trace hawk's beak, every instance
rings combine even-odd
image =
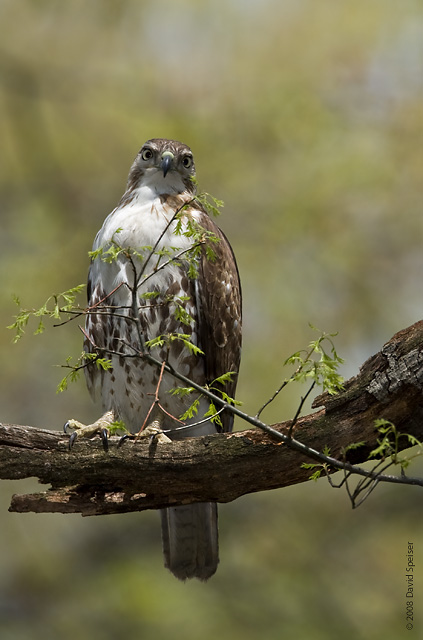
[[[171,167],[174,158],[174,154],[173,153],[169,151],[165,151],[162,155],[162,160],[160,166],[160,168],[163,172],[163,176],[166,177],[166,175]]]

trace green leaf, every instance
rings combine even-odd
[[[206,256],[207,260],[213,263],[216,261],[217,255],[215,251],[208,245],[206,245]]]
[[[317,481],[321,476],[324,466],[323,464],[311,463],[305,463],[305,462],[301,464],[301,468],[309,470],[314,469],[316,470],[309,476],[309,480],[312,480]]]
[[[49,315],[48,307],[47,307],[49,300],[47,300],[40,308],[35,311],[34,311],[33,315],[36,317],[47,315]]]
[[[216,407],[212,401],[210,401],[209,404],[209,409],[204,414],[204,418],[206,418],[210,417],[210,421],[215,424],[216,424],[220,427],[223,427],[222,421],[220,417],[217,413]]]
[[[183,306],[178,303],[177,304],[174,312],[174,316],[177,321],[187,326],[190,326],[194,319],[193,318],[185,309]]]
[[[160,294],[160,292],[158,291],[150,291],[140,294],[140,298],[146,300],[154,299],[158,297]]]
[[[204,355],[204,353],[199,347],[192,343],[189,335],[180,334],[176,334],[175,338],[181,340],[185,346],[189,349],[189,351],[195,355]]]
[[[231,404],[237,406],[241,406],[243,402],[236,400],[230,396],[224,391],[222,389],[211,386],[209,391],[213,391],[216,395],[220,395],[223,401],[229,404]]]
[[[181,421],[185,421],[194,417],[197,415],[199,406],[200,398],[196,398],[190,406],[180,417]]]
[[[229,382],[233,382],[233,377],[237,375],[236,372],[230,371],[229,371],[214,379],[211,384],[213,386],[217,384],[221,384],[223,385]]]
[[[112,422],[109,426],[109,431],[110,435],[115,435],[118,433],[123,431],[126,435],[130,433],[126,426],[124,422],[120,420],[117,420]]]
[[[331,452],[329,446],[325,444],[322,451],[324,455],[329,456]]]
[[[89,257],[92,261],[99,257],[101,257],[103,254],[103,249],[104,248],[100,247],[98,249],[90,251],[88,251],[88,255]]]
[[[350,451],[355,450],[361,447],[366,445],[366,442],[364,441],[359,441],[361,442],[353,443],[352,443],[343,448],[341,453],[344,455],[345,455]]]
[[[35,332],[34,331],[34,335],[40,334],[44,332],[45,328],[45,326],[41,318],[38,325],[38,326]]]
[[[172,395],[183,397],[185,397],[191,394],[195,389],[192,387],[175,387],[177,388],[170,389],[169,392]]]
[[[98,357],[95,359],[95,363],[98,369],[101,369],[105,371],[109,370],[113,368],[112,361],[108,359]]]
[[[198,264],[197,264],[193,261],[191,261],[188,266],[188,277],[192,280],[196,280],[198,277]]]
[[[56,392],[56,393],[60,393],[68,389],[68,376],[65,376],[60,382],[57,387]]]
[[[309,477],[310,480],[317,481],[321,476],[323,469],[316,469]]]
[[[415,446],[423,446],[422,442],[420,441],[414,436],[410,434],[406,434],[407,436],[408,442],[409,440],[410,445]]]
[[[150,340],[146,341],[145,346],[150,349],[156,347],[162,347],[165,343],[166,342],[165,337],[161,335],[154,338]]]
[[[216,217],[220,215],[220,209],[224,207],[224,202],[216,198],[207,192],[203,192],[196,196],[196,200],[199,202],[209,215]]]
[[[343,389],[344,378],[336,371],[341,363],[345,362],[339,356],[336,351],[332,338],[335,334],[328,334],[321,331],[321,335],[316,339],[310,342],[308,351],[302,350],[296,352],[286,359],[285,365],[293,365],[297,367],[295,372],[285,382],[285,384],[292,382],[302,382],[311,380],[325,391],[332,395],[337,393]]]

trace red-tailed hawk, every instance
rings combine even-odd
[[[177,421],[199,395],[171,393],[181,384],[169,373],[165,372],[159,383],[160,369],[147,362],[139,355],[150,346],[152,354],[203,387],[229,371],[235,374],[220,386],[229,396],[234,397],[241,350],[241,290],[236,262],[229,242],[195,197],[195,165],[190,147],[176,141],[153,138],[144,144],[131,167],[126,190],[118,206],[106,219],[95,239],[88,281],[89,312],[87,316],[85,348],[87,352],[104,354],[113,364],[108,371],[93,365],[87,368],[87,383],[91,393],[99,392],[108,417],[123,420],[129,431],[135,433],[154,421],[171,439],[203,435],[232,429],[233,415],[220,413],[219,420],[208,420],[183,430]],[[180,579],[196,577],[205,581],[217,570],[218,556],[217,506],[213,503],[200,503],[162,510],[162,531],[165,565]],[[197,414],[183,421],[187,425],[199,422],[210,409],[209,399],[200,397]],[[157,390],[160,404],[153,404]],[[157,346],[150,345],[158,337]]]

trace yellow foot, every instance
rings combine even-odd
[[[141,438],[150,438],[151,443],[155,440],[160,443],[167,443],[171,442],[171,439],[167,437],[161,428],[161,424],[160,420],[154,420],[152,423],[136,434],[128,434],[123,436],[120,440],[118,446],[120,446],[124,441],[128,439],[137,440]]]
[[[100,434],[103,444],[104,449],[108,450],[108,442],[109,428],[111,423],[115,421],[115,417],[113,411],[108,411],[92,424],[86,425],[74,419],[71,419],[66,422],[64,426],[64,432],[67,433],[68,429],[74,429],[69,440],[69,448],[70,450],[78,437],[90,438],[97,434]]]
[[[157,442],[162,443],[168,443],[172,440],[162,431],[160,421],[156,420],[149,425],[144,429],[137,434],[135,438],[145,438],[149,437],[151,440],[156,439]]]

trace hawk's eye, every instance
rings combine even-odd
[[[146,148],[141,151],[141,158],[146,161],[152,159],[153,157],[153,152],[150,148]]]
[[[192,165],[193,161],[192,157],[188,155],[185,155],[182,160],[182,164],[185,168],[189,169]]]

